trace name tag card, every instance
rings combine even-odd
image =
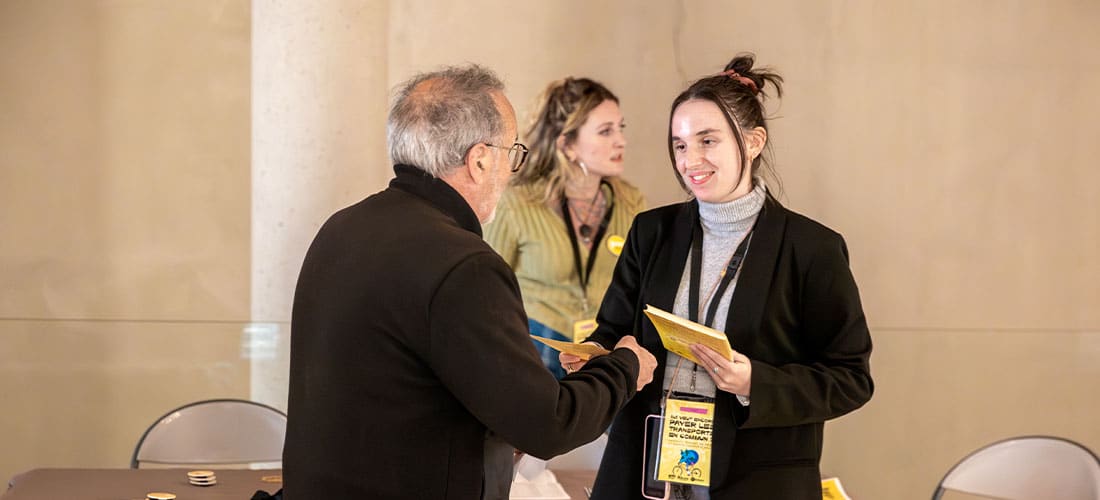
[[[709,486],[712,454],[712,429],[714,417],[714,402],[692,401],[670,397],[667,401],[663,424],[660,457],[657,475],[657,480],[694,485]]]

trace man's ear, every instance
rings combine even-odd
[[[745,132],[744,136],[746,144],[746,149],[749,157],[754,159],[761,154],[767,143],[767,130],[762,127],[757,126],[752,129]]]
[[[488,173],[489,163],[489,148],[485,145],[480,143],[475,145],[470,149],[465,158],[465,168],[468,174],[476,184],[480,184],[486,177]]]

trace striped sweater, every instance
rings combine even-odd
[[[622,243],[636,214],[644,209],[644,197],[637,188],[618,178],[608,178],[614,197],[613,212],[603,239],[593,243],[592,251],[598,252],[585,294],[580,285],[565,222],[548,204],[532,200],[532,189],[527,187],[510,187],[504,194],[497,209],[495,220],[484,227],[486,240],[514,270],[521,289],[525,308],[529,318],[542,323],[569,338],[573,338],[573,325],[575,321],[594,318],[611,279],[619,250],[611,251],[615,241]],[[589,252],[582,243],[580,247],[582,265],[587,262]]]

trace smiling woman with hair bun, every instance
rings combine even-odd
[[[659,361],[653,382],[631,399],[615,419],[591,498],[599,500],[641,498],[645,482],[647,496],[702,499],[821,499],[820,469],[824,422],[856,410],[870,399],[874,388],[869,369],[871,339],[842,235],[779,204],[764,177],[769,131],[763,103],[771,89],[780,96],[782,77],[768,70],[756,68],[751,54],[735,57],[723,70],[694,82],[672,101],[668,138],[670,160],[678,182],[693,197],[690,201],[643,212],[636,219],[597,318],[598,329],[586,340],[610,347],[625,335],[634,335]],[[678,400],[713,403],[712,409],[695,408],[693,413],[706,414],[710,446],[691,454],[679,449],[681,471],[691,469],[681,482],[655,483],[643,464],[643,443],[653,443],[660,430],[647,434],[647,416],[662,415]],[[642,311],[647,304],[724,332],[733,351],[731,360],[700,344],[690,347],[696,362],[665,350],[657,332]],[[580,362],[573,356],[562,354],[562,362]]]

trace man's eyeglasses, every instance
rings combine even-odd
[[[518,172],[525,162],[529,152],[528,148],[523,143],[516,142],[508,149],[508,153],[511,163],[511,172]],[[486,146],[502,149],[506,149],[505,147],[489,143],[485,143]]]

